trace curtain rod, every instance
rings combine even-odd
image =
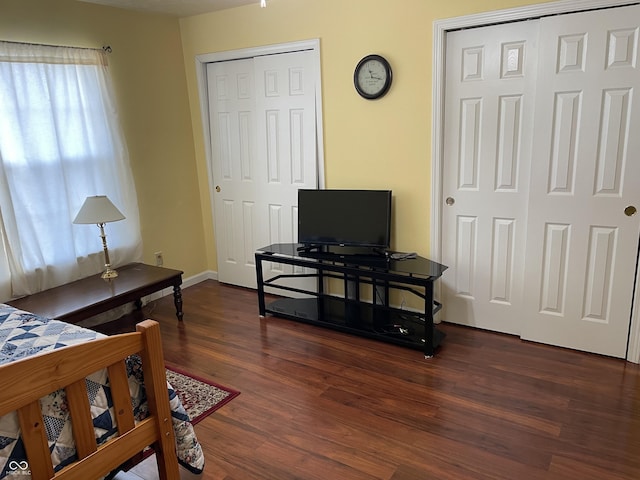
[[[1,41],[8,43],[18,44],[25,45],[42,46],[47,47],[53,47],[72,48],[86,50],[93,50],[102,51],[108,54],[112,53],[112,47],[109,45],[104,45],[100,48],[88,47],[82,47],[62,45],[45,44],[41,43],[25,42],[21,42],[5,40],[0,40]]]

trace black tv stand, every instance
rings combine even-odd
[[[302,254],[328,254],[340,256],[344,256],[348,255],[353,256],[365,256],[369,257],[374,256],[388,258],[388,253],[386,250],[375,247],[356,246],[346,245],[297,244],[296,251]]]
[[[370,250],[353,253],[340,247],[340,253],[335,253],[336,249],[307,250],[303,244],[273,244],[255,252],[259,313],[261,317],[271,314],[422,350],[426,358],[432,357],[436,348],[445,336],[434,326],[433,317],[442,306],[433,300],[433,284],[448,267],[419,256],[410,259],[396,260],[387,255],[376,254]],[[424,310],[416,312],[397,308],[390,305],[389,294],[390,289],[403,290],[424,299]],[[280,272],[264,280],[263,261],[306,268],[304,274],[284,274]],[[267,305],[265,301],[265,286],[305,295],[305,298],[280,298]],[[297,277],[317,277],[317,288],[312,291],[287,285],[282,280]],[[324,281],[328,278],[342,279],[345,283],[345,297],[338,297],[324,291]],[[372,289],[372,302],[360,301],[360,285],[370,285]]]
[[[296,251],[298,252],[302,252],[309,253],[313,251],[321,252],[323,248],[323,245],[316,245],[302,244],[297,246]]]

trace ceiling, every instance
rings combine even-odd
[[[138,11],[167,14],[180,17],[190,16],[210,12],[232,8],[244,5],[254,4],[259,5],[260,0],[78,0],[85,2]]]

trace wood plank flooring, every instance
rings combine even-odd
[[[203,480],[304,480],[551,479],[610,480],[640,479],[640,368],[624,361],[520,341],[514,337],[446,324],[439,327],[448,334],[435,358],[427,360],[417,351],[274,317],[259,319],[256,292],[206,281],[183,290],[184,323],[178,324],[171,295],[152,303],[139,312],[101,327],[107,334],[126,330],[143,317],[161,321],[166,362],[242,392],[239,396],[194,427],[207,457]]]

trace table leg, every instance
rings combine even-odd
[[[180,284],[175,284],[173,288],[174,302],[176,309],[176,315],[179,321],[183,321],[183,304],[182,297],[181,288]]]

